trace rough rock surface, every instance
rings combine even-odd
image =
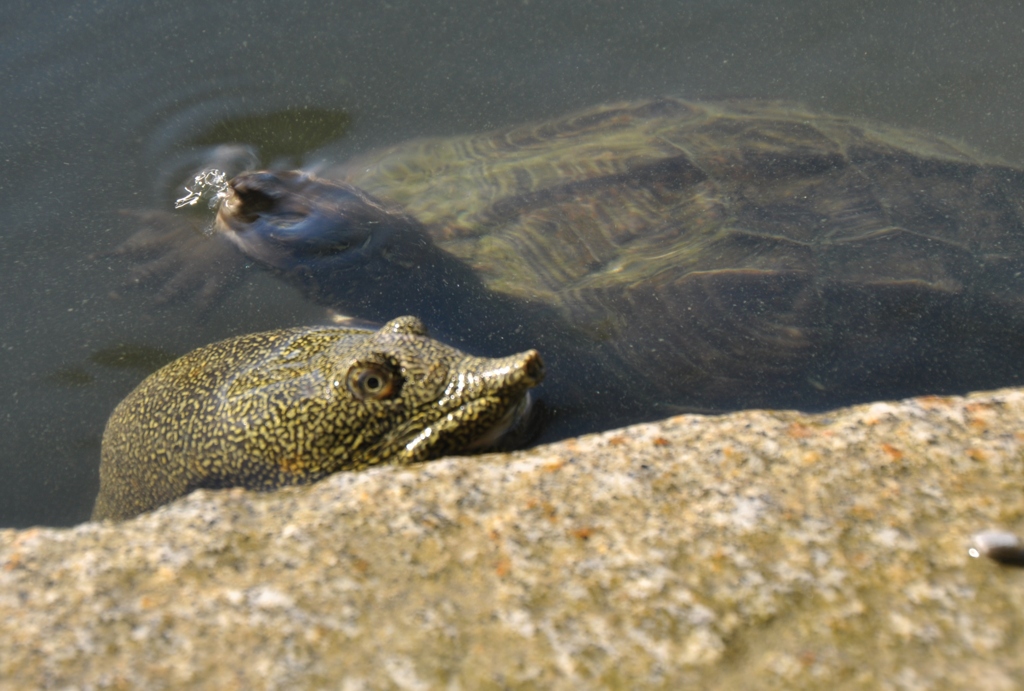
[[[699,687],[704,688],[1017,688],[1024,684],[1024,571],[967,555],[968,537],[986,527],[1024,531],[1024,389],[959,398],[926,398],[866,405],[822,415],[752,411],[720,417],[683,416],[513,454],[447,459],[416,467],[336,475],[314,486],[261,495],[242,491],[200,492],[128,523],[0,532],[0,688],[418,689]]]

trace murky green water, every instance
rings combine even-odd
[[[133,225],[121,211],[164,207],[201,148],[240,131],[250,133],[270,163],[310,164],[421,135],[455,134],[551,116],[602,101],[667,94],[702,100],[736,96],[798,100],[820,110],[856,115],[944,134],[1016,163],[1024,161],[1019,114],[1024,111],[1024,8],[1016,3],[906,2],[651,2],[642,4],[545,2],[267,2],[31,3],[15,0],[7,5],[0,35],[0,160],[2,327],[3,406],[0,410],[0,525],[69,524],[87,517],[96,488],[100,436],[109,411],[155,361],[232,334],[320,320],[321,312],[289,289],[254,271],[226,302],[202,314],[191,305],[154,306],[151,294],[124,289],[125,264],[102,254],[129,235]]]

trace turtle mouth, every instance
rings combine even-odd
[[[446,392],[436,401],[433,421],[407,432],[409,436],[401,441],[406,462],[428,460],[447,453],[460,454],[514,449],[527,444],[539,429],[539,416],[534,414],[533,398],[529,390],[544,379],[544,366],[538,351],[533,350],[504,358],[489,360],[481,357],[475,360],[490,363],[487,370],[468,373],[463,372],[449,382]]]
[[[466,451],[477,451],[500,447],[505,439],[518,438],[526,433],[525,428],[529,427],[532,416],[533,406],[533,399],[531,394],[528,390],[515,404],[510,406],[504,415],[488,430],[466,447]]]
[[[487,451],[510,450],[533,436],[533,400],[529,392],[525,392],[514,404],[510,405],[500,419],[474,439],[469,442],[448,450],[449,453],[461,454]],[[426,460],[436,456],[427,450],[449,439],[452,431],[435,425],[430,425],[411,434],[401,444],[412,460]],[[450,412],[448,417],[457,416],[460,412],[464,413],[471,408],[471,404],[457,408]]]

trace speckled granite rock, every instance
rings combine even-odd
[[[421,689],[678,687],[688,681],[705,688],[1017,688],[1024,684],[1024,571],[967,556],[968,535],[991,526],[1024,532],[1024,390],[1009,390],[965,398],[931,398],[867,405],[820,416],[754,411],[715,418],[684,416],[511,455],[447,459],[419,467],[337,475],[316,486],[260,495],[238,491],[202,492],[128,523],[0,532],[0,688]]]

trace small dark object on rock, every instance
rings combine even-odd
[[[1015,535],[1006,531],[996,530],[989,530],[974,534],[971,538],[971,546],[968,551],[971,556],[977,558],[981,556],[985,556],[1001,564],[1011,566],[1024,566],[1024,546],[1019,538]]]

